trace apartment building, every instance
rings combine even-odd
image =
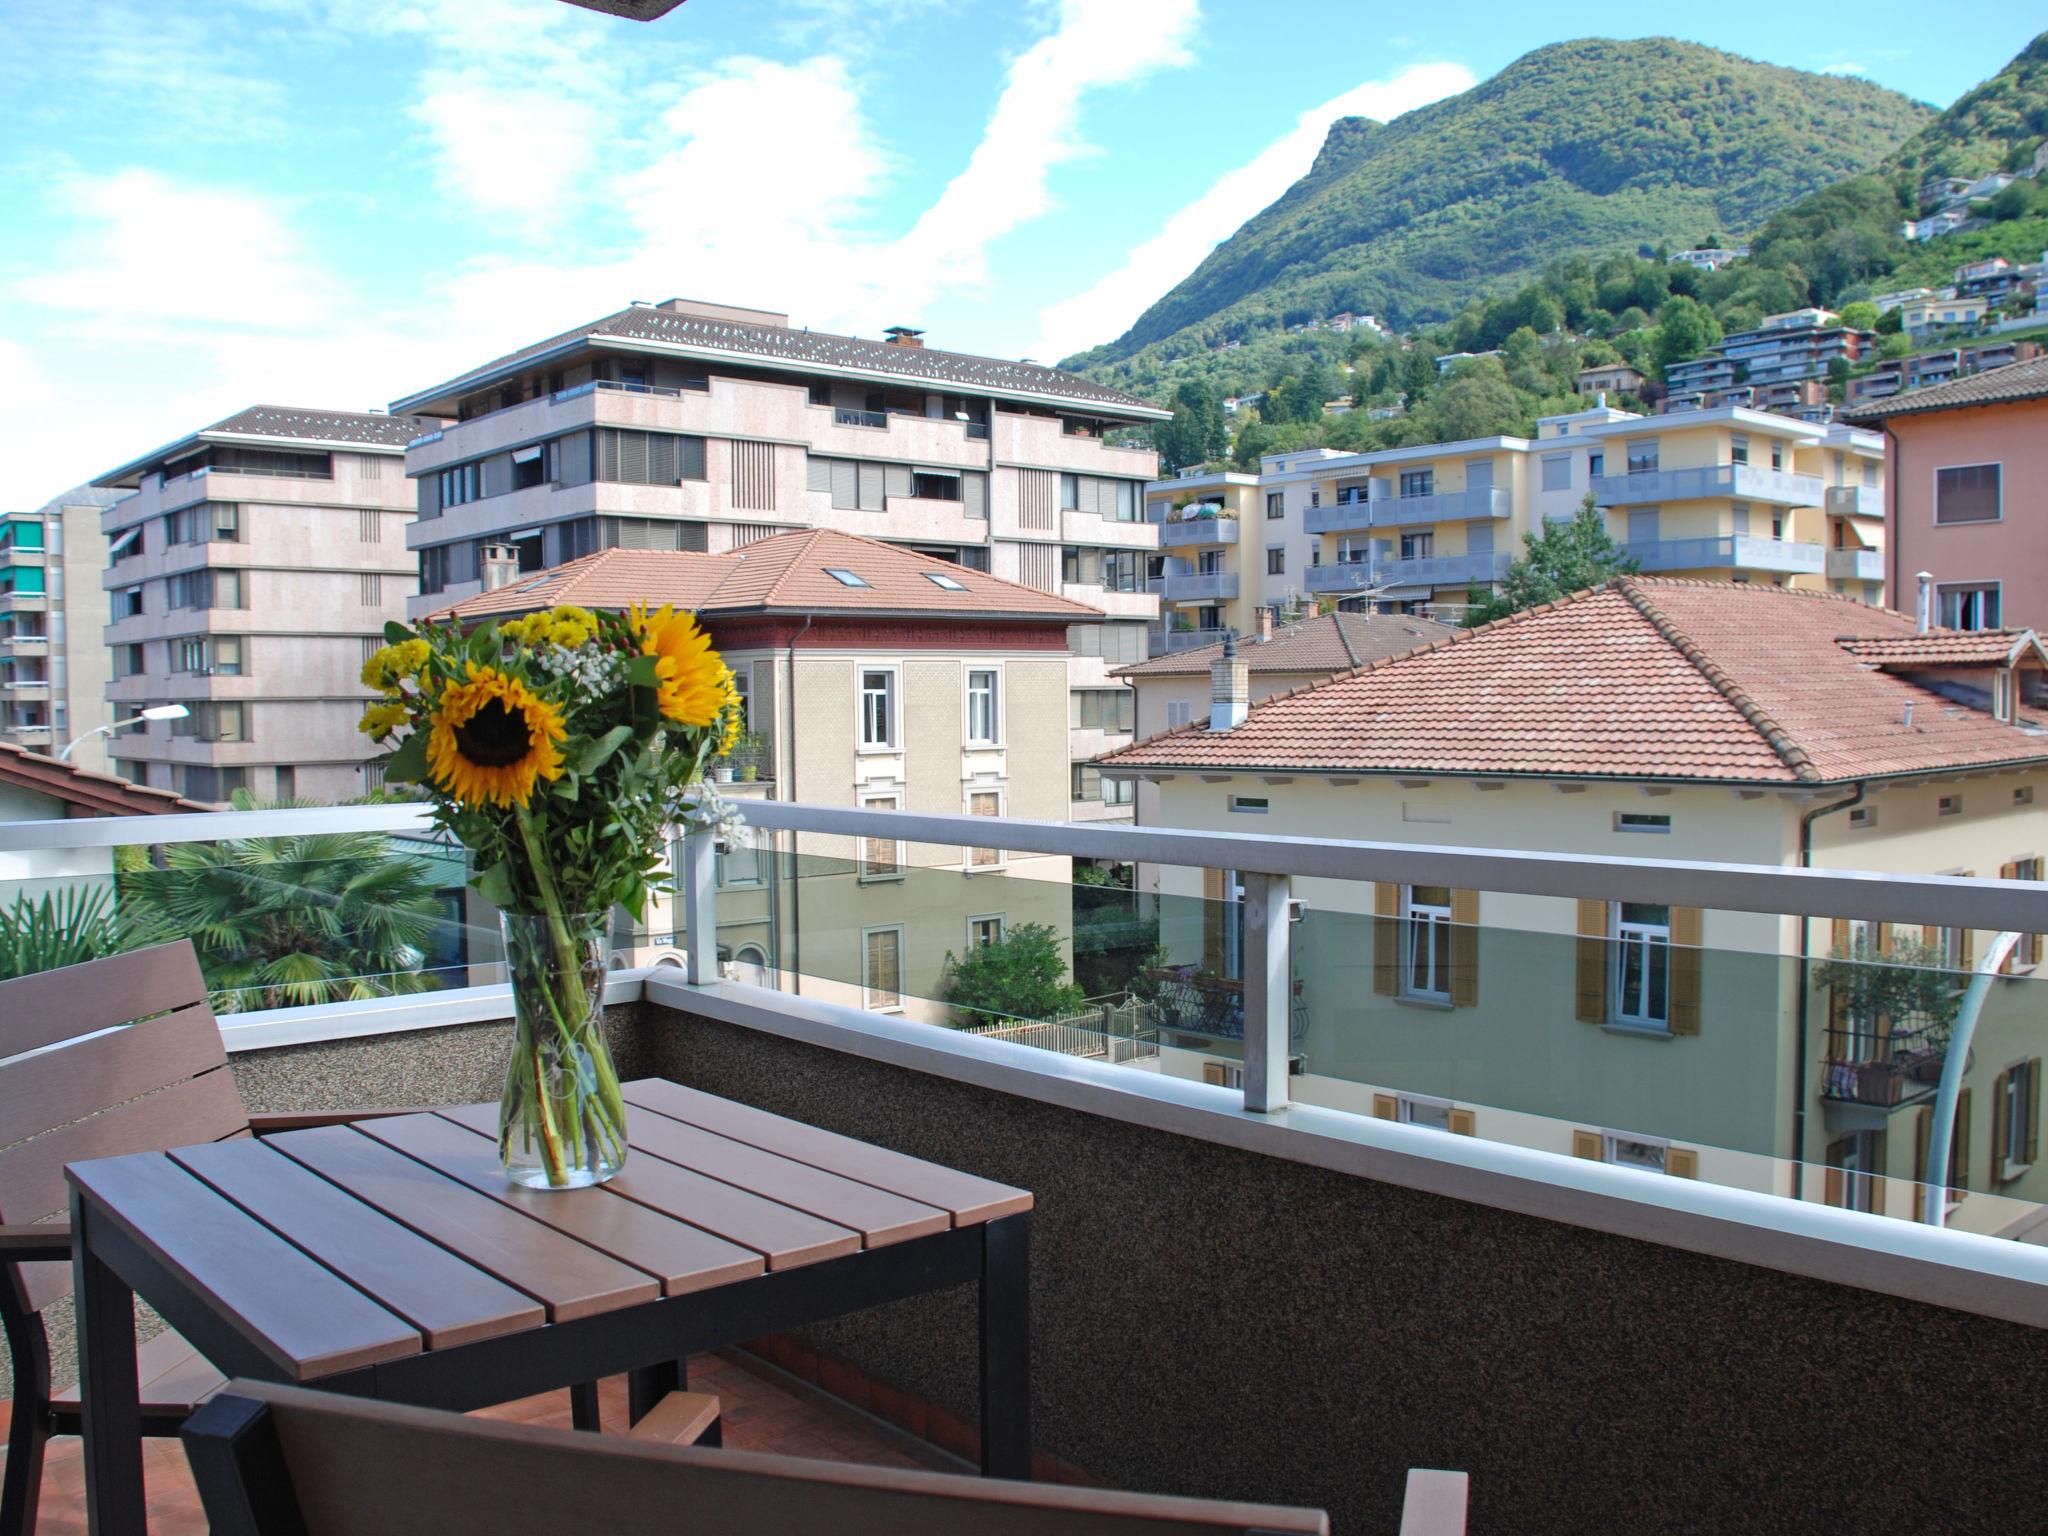
[[[1994,339],[1963,347],[1939,349],[1881,363],[1868,374],[1849,380],[1845,388],[1845,405],[1852,406],[1872,402],[2041,356],[2044,350],[2038,342]]]
[[[1250,664],[1218,660],[1209,713],[1103,760],[1103,773],[1146,780],[1148,822],[1208,831],[1908,873],[2040,879],[2048,840],[2048,748],[2040,729],[2048,656],[2030,631],[1983,635],[1919,629],[1910,618],[1823,593],[1633,576],[1300,690],[1254,702]],[[1967,974],[1996,938],[1983,932],[1492,892],[1296,879],[1292,947],[1302,1008],[1292,1098],[1864,1209],[1910,1215],[1924,1167],[1934,1083]],[[1996,1233],[2048,1194],[2048,1170],[2033,1153],[2042,1119],[2036,940],[2024,938],[1978,1014],[1953,1167],[1974,1169],[1951,1226]],[[1142,865],[1139,888],[1154,890],[1171,963],[1200,975],[1242,976],[1231,875]],[[1881,1017],[1823,978],[1829,958],[1881,955],[1939,972],[1934,1017]],[[1165,1068],[1193,1075],[1217,1067],[1217,1047],[1164,1052]]]
[[[159,448],[101,476],[94,485],[130,492],[100,516],[108,543],[106,648],[111,652],[110,705],[124,717],[149,704],[183,704],[184,718],[126,727],[109,746],[116,772],[136,782],[214,803],[243,788],[258,798],[346,800],[373,788],[372,747],[356,728],[366,693],[358,674],[388,620],[404,618],[418,578],[403,532],[414,508],[403,470],[404,445],[433,424],[418,418],[257,405]]]
[[[453,603],[443,616],[469,624],[568,603],[596,610],[668,603],[694,611],[736,676],[758,744],[741,754],[756,776],[722,791],[741,800],[764,796],[828,805],[987,816],[993,844],[1004,818],[1063,820],[1068,810],[1068,633],[1104,620],[1088,605],[904,547],[828,530],[783,532],[724,553],[607,549]],[[731,850],[720,860],[719,945],[745,979],[943,1023],[946,958],[1031,921],[1071,931],[1071,859],[981,849],[807,836],[797,861],[763,846]],[[649,914],[635,963],[671,960],[681,915],[662,901]]]
[[[1985,298],[1953,295],[1912,300],[1901,307],[1902,327],[1908,336],[1918,339],[1936,331],[1976,327],[1985,319],[1989,305]]]
[[[2048,357],[2035,357],[1857,408],[1848,415],[1856,422],[1882,431],[1886,454],[1888,581],[1895,608],[1926,600],[1940,625],[1964,629],[1997,629],[2008,625],[2048,626],[2048,427]],[[1924,597],[1915,585],[1921,572],[1932,578]]]
[[[1883,597],[1883,442],[1868,432],[1731,406],[1644,417],[1606,406],[1541,420],[1536,439],[1503,436],[1355,454],[1318,449],[1267,457],[1258,476],[1207,474],[1156,482],[1147,491],[1148,514],[1161,522],[1163,569],[1159,587],[1168,615],[1164,648],[1214,642],[1225,629],[1249,634],[1256,611],[1319,601],[1455,617],[1504,576],[1526,533],[1574,514],[1589,492],[1606,514],[1609,531],[1645,571],[1802,586],[1824,585],[1873,603]]]
[[[107,617],[107,596],[99,581],[107,563],[107,542],[99,524],[102,510],[118,498],[114,493],[84,485],[55,498],[36,511],[0,516],[0,742],[56,756],[76,741],[71,760],[88,770],[105,772],[109,760],[105,735],[97,730],[112,719],[107,701],[108,655],[101,636]]]
[[[1875,333],[1842,325],[1837,315],[1824,309],[1806,308],[1765,317],[1757,329],[1729,334],[1704,357],[1671,365],[1666,369],[1667,409],[1675,409],[1744,385],[1765,385],[1827,377],[1830,365],[1838,360],[1854,363],[1875,341]]]
[[[928,348],[919,332],[896,326],[883,342],[792,327],[786,314],[679,300],[634,305],[394,402],[391,409],[450,418],[406,450],[420,515],[406,536],[419,564],[418,612],[462,598],[491,583],[612,547],[727,553],[788,529],[827,528],[899,544],[921,554],[1085,603],[1113,621],[1085,632],[1070,664],[1072,765],[1129,736],[1130,700],[1107,669],[1143,658],[1145,630],[1160,608],[1144,581],[1159,532],[1143,519],[1142,487],[1156,471],[1156,454],[1108,441],[1116,430],[1171,414],[1058,369]],[[1072,815],[1127,817],[1128,809],[1074,801]]]

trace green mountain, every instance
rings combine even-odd
[[[1668,38],[1628,42],[1595,39],[1549,46],[1531,53],[1472,90],[1382,124],[1354,118],[1335,123],[1310,173],[1221,245],[1118,340],[1064,364],[1138,390],[1159,386],[1171,361],[1346,310],[1372,313],[1401,328],[1449,318],[1471,299],[1532,277],[1559,256],[1699,242],[1751,227],[1809,192],[1876,165],[1929,120],[1931,110],[1864,81],[1794,72]]]
[[[1979,176],[1998,170],[2017,170],[2030,161],[2033,147],[2048,136],[2048,32],[2044,32],[1994,77],[1962,96],[1887,159],[1886,166],[1918,175]]]

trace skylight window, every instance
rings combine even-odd
[[[867,588],[871,585],[852,571],[842,568],[827,567],[825,572],[844,586],[855,588]]]
[[[943,574],[929,571],[923,573],[927,579],[942,589],[950,591],[963,592],[967,590],[964,585],[953,578]]]

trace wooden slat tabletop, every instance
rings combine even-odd
[[[420,1353],[424,1341],[418,1331],[296,1248],[163,1153],[142,1153],[72,1165],[71,1176],[103,1205],[114,1221],[293,1379],[302,1380]],[[259,1151],[251,1141],[238,1146]]]

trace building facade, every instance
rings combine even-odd
[[[1589,492],[1604,514],[1610,534],[1646,572],[1831,589],[1871,603],[1883,601],[1883,444],[1873,433],[1732,406],[1645,417],[1602,407],[1541,420],[1534,440],[1506,436],[1353,454],[1321,449],[1269,456],[1258,475],[1197,474],[1148,486],[1148,515],[1161,524],[1164,648],[1214,642],[1225,629],[1249,634],[1257,609],[1298,607],[1322,600],[1454,618],[1502,579],[1528,532],[1575,514]]]
[[[1888,579],[1894,607],[1917,603],[1917,578],[1923,571],[1931,577],[1931,616],[1936,623],[1967,629],[2048,625],[2048,358],[2038,357],[1862,407],[1852,413],[1856,422],[1882,430],[1886,454]]]
[[[1634,577],[1297,692],[1254,704],[1245,672],[1211,680],[1216,712],[1105,760],[1102,771],[1148,779],[1160,825],[1205,830],[1563,853],[2039,880],[2048,846],[2048,756],[2038,724],[2047,658],[2032,633],[1921,632],[1904,617],[1821,593]],[[1998,936],[1938,928],[1341,881],[1296,880],[1297,1099],[1904,1217],[1917,1212],[1934,1084],[1969,973]],[[2027,1217],[2048,1186],[2033,1149],[2042,1123],[2037,939],[2024,937],[1982,1006],[1957,1129],[1957,1227],[1993,1233]],[[1141,866],[1173,964],[1228,979],[1241,959],[1229,876]],[[1854,976],[1906,967],[1930,978],[1931,1012],[1895,1015],[1857,993]],[[1188,1075],[1216,1070],[1221,1048],[1182,1043],[1165,1064]]]
[[[613,546],[725,553],[794,528],[828,528],[889,541],[929,556],[1083,602],[1111,620],[1070,661],[1070,764],[1077,765],[1129,736],[1130,699],[1107,669],[1139,658],[1160,603],[1146,588],[1146,564],[1159,535],[1143,518],[1143,485],[1157,471],[1154,453],[1109,441],[1116,430],[1171,414],[1057,369],[926,348],[919,333],[898,327],[882,342],[796,329],[779,313],[673,300],[632,307],[395,402],[392,408],[451,418],[409,446],[405,466],[417,489],[419,519],[407,535],[419,565],[419,612],[480,591],[492,569],[519,574]],[[1071,815],[1128,817],[1127,807],[1073,800]]]
[[[367,763],[375,751],[356,729],[366,691],[358,674],[388,620],[405,618],[418,570],[404,540],[414,501],[403,471],[404,445],[433,424],[409,417],[267,407],[252,407],[112,470],[94,484],[130,493],[100,516],[108,545],[106,646],[110,654],[109,703],[123,717],[149,704],[185,704],[185,718],[124,728],[109,748],[117,772],[136,782],[213,803],[244,789],[260,799],[347,800],[376,787]]]
[[[1824,309],[1808,308],[1765,317],[1755,330],[1730,333],[1704,357],[1670,365],[1666,370],[1666,409],[1701,403],[1741,386],[1761,386],[1826,378],[1833,362],[1854,363],[1875,341],[1875,333],[1842,325],[1838,316]]]
[[[103,509],[118,499],[115,493],[83,485],[30,512],[0,518],[0,741],[58,757],[75,740],[71,760],[88,770],[104,771],[109,761],[106,738],[97,729],[112,720],[106,694],[109,658],[101,635],[107,618],[107,597],[99,579],[107,564],[107,543],[99,523]]]

